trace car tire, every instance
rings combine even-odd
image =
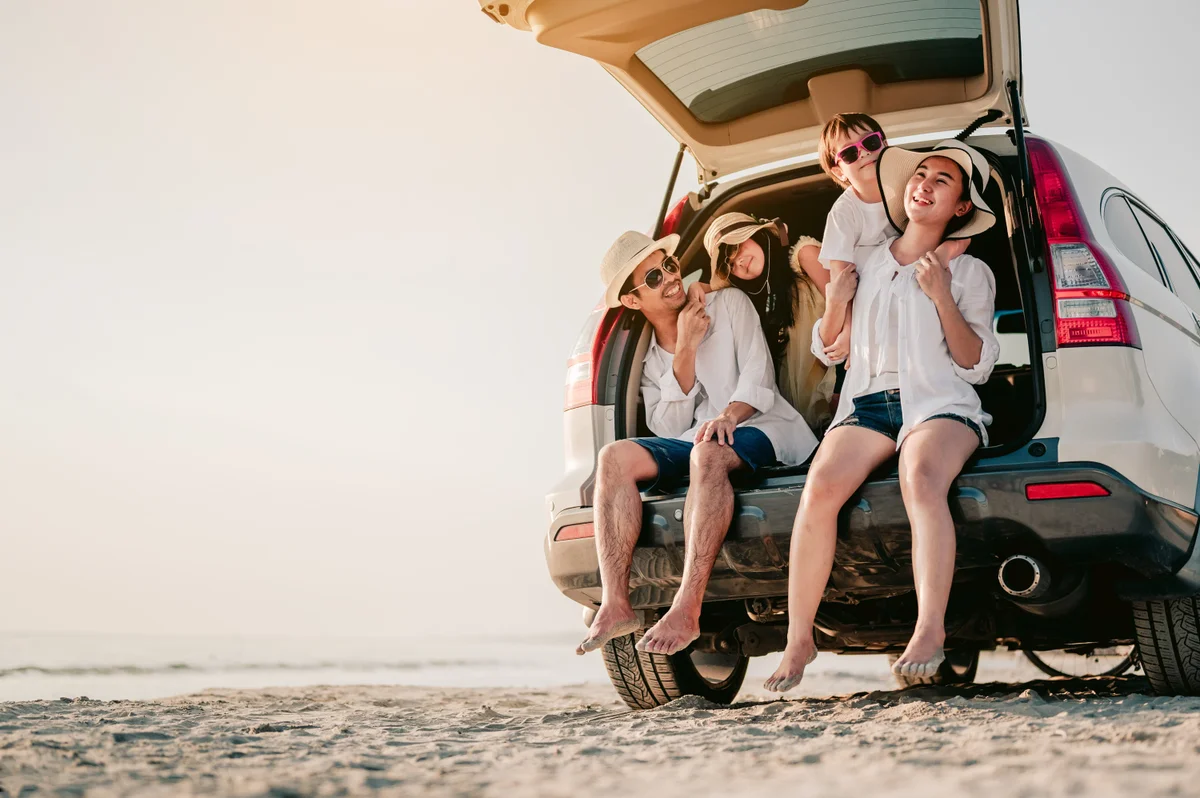
[[[608,641],[602,648],[603,659],[611,681],[622,700],[633,709],[651,709],[688,695],[695,695],[717,704],[732,704],[744,680],[749,658],[736,654],[708,654],[687,650],[670,656],[639,651],[634,646],[643,633],[638,632]]]
[[[1200,695],[1200,601],[1195,597],[1140,602],[1133,602],[1133,613],[1139,659],[1153,691],[1159,695]]]
[[[979,663],[980,651],[971,649],[953,649],[945,652],[945,659],[934,676],[924,677],[910,677],[893,674],[900,687],[904,688],[920,685],[952,685],[969,684],[974,681]],[[899,659],[900,654],[889,654],[889,665]]]

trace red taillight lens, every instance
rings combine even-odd
[[[663,223],[658,235],[661,237],[678,232],[679,224],[688,201],[687,195],[672,208],[664,218]]]
[[[594,537],[594,523],[587,523],[562,527],[555,535],[554,541],[574,540]]]
[[[1118,274],[1105,254],[1095,243],[1062,161],[1047,142],[1029,136],[1027,140],[1039,214],[1045,231],[1047,247],[1046,256],[1053,273],[1057,343],[1059,347],[1106,345],[1120,345],[1140,348],[1140,341],[1125,288]]]
[[[1027,499],[1031,501],[1094,497],[1103,497],[1111,495],[1107,489],[1097,483],[1084,481],[1083,482],[1043,483],[1025,485],[1025,492]]]
[[[564,411],[599,402],[599,387],[597,380],[599,362],[608,339],[615,328],[621,309],[608,309],[602,301],[588,316],[567,362],[566,385]]]

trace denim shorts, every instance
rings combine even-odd
[[[865,395],[854,399],[853,412],[831,429],[841,426],[857,426],[866,428],[888,436],[894,441],[898,440],[903,421],[899,389],[893,389]],[[933,415],[928,420],[943,418],[952,419],[964,424],[976,434],[982,447],[984,442],[982,430],[977,423],[961,415],[949,413]]]
[[[689,475],[691,450],[695,447],[692,442],[672,438],[647,437],[629,439],[645,448],[655,460],[659,473],[654,480],[637,484],[640,490],[648,490],[661,485],[678,484]],[[734,432],[731,447],[751,473],[761,467],[773,465],[776,461],[774,449],[768,437],[755,427],[737,427]]]

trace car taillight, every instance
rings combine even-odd
[[[677,232],[681,218],[688,201],[688,196],[685,195],[667,214],[664,218],[658,237],[662,237]]]
[[[615,327],[621,309],[610,309],[602,302],[588,315],[567,363],[566,385],[564,411],[599,402],[598,372],[600,359],[608,339]]]
[[[1083,481],[1082,482],[1045,483],[1029,484],[1025,486],[1027,500],[1034,501],[1060,499],[1094,497],[1105,497],[1111,495],[1107,489],[1094,482]]]
[[[1057,346],[1062,347],[1118,345],[1140,348],[1140,341],[1124,285],[1105,253],[1095,242],[1077,199],[1062,161],[1047,142],[1029,136],[1027,140],[1038,210],[1046,237],[1047,261],[1052,267]]]
[[[554,539],[556,541],[584,539],[594,537],[594,524],[590,522],[588,523],[564,526],[556,532]]]

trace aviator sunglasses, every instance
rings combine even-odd
[[[651,269],[646,273],[644,282],[634,287],[631,291],[635,291],[643,286],[651,290],[656,290],[661,287],[664,281],[664,273],[674,275],[679,273],[680,267],[679,261],[673,256],[667,256],[661,265]]]
[[[875,153],[882,149],[884,142],[883,134],[879,132],[872,132],[858,141],[851,144],[839,151],[835,156],[835,160],[847,164],[852,164],[858,160],[860,151],[866,154]]]

